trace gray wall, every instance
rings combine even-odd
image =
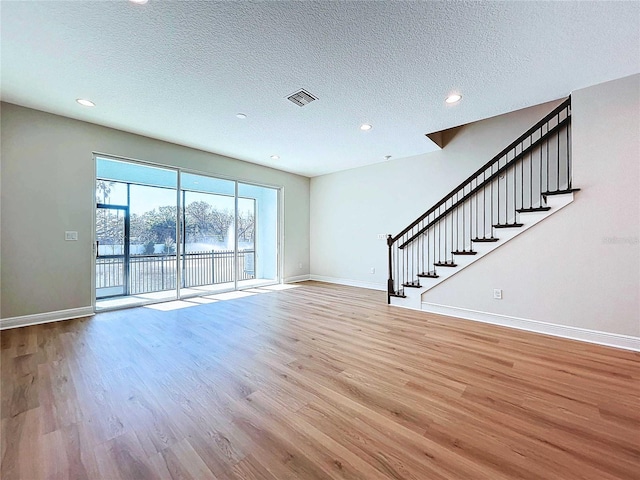
[[[309,182],[308,178],[197,150],[9,104],[1,103],[1,239],[0,243],[1,307],[0,317],[5,318],[91,306],[92,222],[94,169],[92,151],[131,158],[259,183],[284,187],[284,278],[292,277],[309,273]],[[79,242],[64,242],[64,230],[78,230]]]
[[[444,305],[632,336],[640,336],[640,115],[640,74],[573,92],[572,96],[573,118],[572,128],[574,185],[583,189],[572,204],[424,295],[423,301]],[[546,104],[464,126],[442,151],[410,159],[392,162],[314,178],[311,183],[311,274],[384,288],[386,273],[386,245],[376,239],[376,233],[396,233],[471,173],[553,108],[554,104]],[[493,300],[493,288],[503,288],[503,300]],[[376,275],[368,274],[370,267],[376,267]]]

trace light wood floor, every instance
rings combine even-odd
[[[297,288],[170,311],[141,308],[101,314],[93,318],[9,330],[1,333],[2,375],[2,479],[264,479],[268,480],[345,479],[490,479],[640,479],[640,354],[390,307],[382,292],[308,282]]]

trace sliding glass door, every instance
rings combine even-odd
[[[242,183],[238,183],[237,233],[238,249],[238,259],[240,276],[238,280],[239,287],[256,286],[276,282],[278,277],[278,189]]]
[[[129,211],[127,206],[98,203],[96,207],[96,298],[104,298],[128,294],[129,254],[127,238],[129,229]]]
[[[182,295],[187,296],[236,289],[235,240],[235,182],[189,173],[181,173],[182,214]]]
[[[98,157],[96,161],[96,219],[95,232],[96,244],[95,281],[96,309],[117,308],[155,301],[177,299],[177,259],[176,244],[177,236],[176,209],[178,176],[175,170]]]
[[[279,281],[278,238],[278,189],[143,164],[101,157],[97,157],[96,200],[96,291],[96,309],[111,308],[214,293],[275,283]]]

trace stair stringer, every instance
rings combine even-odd
[[[552,208],[547,212],[530,212],[516,213],[516,221],[524,225],[518,228],[510,228],[494,229],[494,235],[500,239],[496,242],[488,243],[473,243],[473,249],[477,251],[477,255],[452,255],[458,267],[437,267],[438,278],[420,278],[421,287],[404,287],[405,298],[391,296],[390,301],[391,305],[420,310],[422,302],[422,294],[444,282],[449,278],[459,273],[473,263],[492,253],[510,240],[516,237],[573,202],[574,198],[574,192],[564,194],[547,196],[546,205]]]

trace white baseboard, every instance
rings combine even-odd
[[[307,275],[300,275],[296,276],[288,277],[284,279],[284,283],[295,283],[300,282],[307,281],[310,279],[310,275],[306,274]]]
[[[640,351],[640,337],[636,337],[617,334],[549,323],[533,320],[455,307],[431,303],[423,302],[421,311],[471,320],[554,336],[628,350]]]
[[[94,311],[92,306],[91,306],[77,308],[29,315],[0,319],[0,330],[40,324],[89,316],[94,316]]]
[[[363,288],[368,289],[386,291],[386,284],[382,284],[371,282],[365,282],[347,279],[315,275],[310,275],[310,280],[343,285]]]

